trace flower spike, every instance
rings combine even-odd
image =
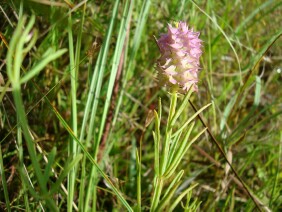
[[[162,34],[160,38],[156,41],[160,50],[161,55],[157,62],[157,67],[159,82],[160,86],[165,86],[174,91],[177,91],[181,93],[186,93],[192,85],[192,91],[198,91],[197,83],[198,81],[199,59],[202,53],[201,46],[202,48],[202,42],[199,38],[200,33],[192,31],[194,29],[189,29],[185,22],[178,22],[174,23],[174,26],[168,24],[168,34]]]

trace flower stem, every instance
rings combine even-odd
[[[160,198],[163,186],[163,178],[161,177],[157,177],[156,181],[155,186],[154,194],[152,200],[150,212],[154,212],[156,209],[159,203]]]
[[[164,144],[162,150],[161,159],[160,174],[161,176],[165,173],[168,160],[170,141],[171,141],[172,127],[171,122],[172,118],[175,113],[176,106],[177,100],[177,92],[175,91],[173,91],[171,95],[170,107],[168,119],[166,129]]]

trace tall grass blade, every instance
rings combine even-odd
[[[122,102],[125,89],[128,81],[131,76],[132,76],[135,65],[135,58],[141,42],[141,39],[142,33],[144,29],[148,15],[151,4],[151,0],[145,0],[147,1],[143,1],[142,7],[137,22],[137,27],[135,31],[133,41],[133,45],[131,49],[130,50],[130,55],[128,59],[128,64],[122,84],[122,88],[117,104],[113,121],[113,126],[115,125],[120,109]]]
[[[214,25],[215,25],[225,38],[228,43],[233,51],[237,61],[239,70],[240,72],[240,84],[243,84],[242,78],[242,74],[241,65],[238,55],[230,39],[226,33],[224,31],[213,18],[209,15],[202,9],[197,5],[199,4],[196,4],[194,0],[190,0],[205,16],[209,18]]]
[[[11,211],[10,204],[9,195],[8,190],[7,183],[5,175],[5,171],[3,163],[2,151],[2,147],[0,143],[0,174],[2,182],[2,184],[4,192],[4,197],[6,206],[6,210],[9,212]]]
[[[137,211],[140,212],[141,212],[141,202],[142,204],[141,199],[141,179],[142,181],[141,174],[141,168],[142,170],[141,163],[141,157],[139,155],[137,147],[136,150],[136,160],[137,176],[137,193],[136,191],[137,197]]]

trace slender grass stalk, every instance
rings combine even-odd
[[[0,145],[0,174],[2,182],[2,184],[4,192],[4,197],[7,211],[9,212],[11,211],[10,204],[9,195],[8,191],[6,178],[5,175],[5,171],[3,163],[2,150],[1,143]]]
[[[86,1],[83,8],[82,18],[77,38],[75,52],[75,56],[74,54],[73,37],[72,30],[73,32],[72,25],[72,19],[71,14],[69,15],[68,24],[69,45],[70,63],[71,87],[72,110],[72,126],[74,132],[76,136],[78,132],[77,125],[77,97],[76,97],[78,73],[79,69],[80,59],[81,41],[82,37],[82,31],[85,17]],[[72,205],[74,196],[75,182],[77,167],[74,167],[69,176],[70,183],[69,187],[68,204],[68,211],[71,212],[72,210]],[[76,155],[78,150],[77,149],[77,145],[76,143],[73,139],[70,145],[70,153],[74,158]]]
[[[281,169],[281,163],[282,159],[281,161],[282,153],[282,132],[280,132],[280,138],[278,156],[278,161],[276,170],[275,177],[272,189],[271,196],[269,203],[269,207],[271,208],[273,203],[273,199],[275,198],[275,195],[278,183],[279,173]]]
[[[80,141],[83,141],[86,127],[87,121],[89,117],[89,113],[91,108],[91,105],[93,98],[92,92],[93,94],[95,90],[95,85],[97,81],[98,73],[98,65],[96,65],[95,68],[91,83],[89,92],[85,109],[82,126],[80,134]],[[86,162],[87,158],[85,154],[84,155],[81,167],[82,167],[81,175],[80,179],[81,179],[80,185],[79,202],[79,210],[84,211],[86,206],[88,208],[90,197],[89,198],[90,192],[87,192],[88,196],[85,197],[85,193],[86,173]],[[102,52],[101,50],[98,56],[97,63],[98,64],[101,62]],[[85,146],[89,146],[90,140],[86,140],[85,145]],[[90,181],[89,184],[91,184]],[[91,182],[91,177],[90,180]]]
[[[211,43],[212,45],[211,38],[211,25],[210,27],[211,20],[209,19],[207,19],[207,26],[208,34],[207,32],[208,38],[208,56],[209,58],[208,63],[208,67],[209,77],[207,77],[207,81],[209,86],[209,89],[212,93],[213,91],[213,80],[212,76],[213,72],[212,53],[212,48]],[[207,13],[210,14],[211,2],[210,0],[208,1],[207,2]]]
[[[94,148],[93,148],[95,151],[97,144],[97,140],[94,135],[95,135],[94,131],[95,125],[95,120],[99,101],[102,85],[105,70],[107,57],[110,44],[110,39],[112,35],[113,29],[115,23],[115,19],[117,15],[118,9],[119,1],[120,0],[116,1],[114,7],[108,30],[106,35],[105,40],[101,49],[102,53],[101,63],[95,65],[98,66],[98,73],[94,97],[93,102],[92,110],[90,118],[89,130],[87,135],[86,142],[89,142],[94,136]]]
[[[121,23],[120,28],[119,34],[117,42],[111,74],[107,92],[106,101],[103,112],[102,119],[100,123],[100,127],[97,140],[95,138],[94,151],[94,156],[96,159],[100,142],[104,128],[105,121],[109,106],[113,88],[116,75],[124,44],[125,38],[131,15],[134,3],[135,2],[131,1],[130,5],[128,0],[125,5],[125,8],[123,17],[128,17],[125,19],[123,18]],[[93,108],[91,116],[90,125],[90,129],[93,129],[94,125],[94,119],[96,115],[96,112],[98,104],[98,100],[100,93],[102,82],[104,67],[103,63],[104,63],[107,51],[104,51],[103,55],[102,66],[99,73],[97,83],[94,100]],[[87,203],[90,197],[90,190],[95,191],[93,192],[93,208],[97,207],[96,206],[96,193],[95,188],[92,190],[92,188],[87,190],[89,191],[86,196],[86,200],[85,207],[89,204]],[[90,177],[94,177],[94,168],[93,166]],[[87,141],[92,135],[91,130],[87,137]],[[108,50],[107,43],[105,45],[105,50]],[[98,181],[96,180],[90,182],[96,183]],[[117,7],[118,3],[117,0],[115,8]],[[109,42],[109,35],[106,42]],[[115,17],[115,13],[113,13],[113,17]],[[97,177],[94,178],[97,179]]]
[[[20,126],[17,126],[17,140],[18,150],[19,164],[19,168],[23,174],[25,170],[28,178],[28,172],[27,174],[26,168],[23,161],[23,153],[22,136],[22,131]],[[27,191],[27,187],[23,180],[22,182],[23,190],[25,191],[23,195],[24,195],[24,201],[25,207],[27,211],[30,211],[29,203],[28,198]],[[43,211],[44,211],[42,204],[40,202],[40,206]]]
[[[123,15],[122,22],[121,20],[118,36],[115,52],[113,58],[113,63],[110,76],[109,83],[106,96],[106,101],[105,103],[99,130],[97,143],[99,144],[101,140],[103,132],[104,132],[104,127],[109,107],[115,81],[118,68],[121,64],[122,60],[122,54],[125,50],[126,34],[129,34],[129,27],[131,19],[133,9],[135,0],[130,0],[132,1],[126,1],[125,8]],[[98,146],[97,145],[94,154],[98,151],[97,150]]]
[[[98,148],[99,144],[98,145],[97,140],[94,135],[95,135],[94,131],[96,114],[101,90],[104,73],[106,64],[106,61],[108,53],[110,43],[110,39],[112,34],[113,29],[118,10],[119,1],[115,1],[114,8],[112,14],[112,18],[111,18],[109,26],[105,40],[101,49],[102,54],[100,63],[96,64],[98,71],[97,81],[93,102],[92,110],[90,118],[89,129],[86,140],[86,143],[90,143],[91,138],[95,138],[93,147],[94,151]],[[93,196],[95,200],[96,199],[95,195],[95,191],[93,195],[91,195],[91,191],[97,190],[93,184],[94,180],[90,180],[86,195],[84,207],[87,212],[89,206],[90,196]],[[95,168],[95,166],[92,166],[90,174],[90,179],[93,178],[97,178],[93,175],[96,173]],[[96,202],[93,202],[93,207],[96,208]],[[95,159],[96,159],[97,152],[93,154]],[[93,79],[91,80],[95,80],[97,79]]]
[[[104,45],[103,45],[98,55],[98,56],[95,68],[94,68],[90,86],[89,91],[87,96],[87,100],[86,105],[84,110],[84,114],[83,118],[82,125],[80,133],[80,137],[79,137],[81,141],[85,140],[85,132],[89,117],[92,104],[94,98],[93,93],[95,93],[98,77],[98,74],[102,59],[103,53],[105,50]],[[90,139],[86,139],[86,146],[88,146],[90,141]],[[89,63],[89,66],[91,66],[91,63]]]
[[[71,83],[71,102],[72,109],[71,107],[72,127],[73,131],[76,136],[77,134],[77,113],[76,86],[76,77],[77,77],[76,73],[74,55],[74,44],[72,30],[72,19],[71,14],[69,14],[68,21],[68,28],[69,48],[70,67]],[[75,168],[74,168],[69,172],[68,179],[68,195],[67,208],[68,212],[72,212],[72,203],[74,196],[75,176]],[[72,139],[69,143],[69,157],[75,157],[77,152],[76,142]]]
[[[129,62],[125,71],[124,77],[122,83],[122,87],[121,91],[117,104],[113,121],[113,127],[116,123],[117,119],[120,109],[122,102],[127,83],[130,78],[133,74],[133,71],[136,65],[134,61],[141,42],[141,38],[147,19],[149,11],[151,4],[151,0],[145,0],[147,1],[143,1],[143,2],[140,14],[137,23],[137,27],[135,31],[133,41],[133,45],[131,49],[130,50],[130,55],[128,59]]]
[[[97,170],[105,180],[113,191],[117,196],[121,202],[127,209],[129,211],[133,211],[132,209],[123,196],[121,192],[117,189],[109,178],[103,171],[95,160],[87,150],[85,146],[83,144],[74,134],[71,128],[70,127],[60,114],[57,109],[53,106],[48,98],[45,98],[45,99],[48,104],[48,105],[60,121],[63,126],[74,140],[75,140],[80,147],[82,151],[93,165],[95,166]]]
[[[141,149],[139,154],[138,152],[138,149],[136,147],[136,160],[137,176],[137,190],[136,194],[137,196],[137,211],[140,212],[141,212],[141,202],[142,204],[141,199],[141,179],[142,181],[141,174],[141,168],[142,170],[141,163]],[[139,155],[140,153],[140,157]]]

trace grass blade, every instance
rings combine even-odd
[[[20,79],[20,83],[23,84],[27,82],[36,75],[43,69],[45,68],[47,64],[54,60],[58,59],[60,57],[65,53],[67,52],[67,49],[62,49],[55,52],[50,52],[50,54],[46,55],[41,61],[36,64],[34,68],[33,68],[29,71]]]
[[[11,211],[10,204],[9,196],[7,187],[7,183],[5,175],[5,171],[3,163],[2,150],[1,143],[0,145],[0,174],[2,182],[2,184],[4,192],[4,197],[7,211],[9,212]]]

